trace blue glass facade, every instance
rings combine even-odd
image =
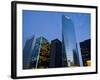
[[[38,68],[42,68],[40,67],[44,68],[48,67],[49,61],[48,62],[49,58],[49,54],[50,50],[48,49],[50,49],[50,45],[48,41],[48,40],[43,37],[40,37],[36,39],[35,37],[30,38],[32,39],[27,40],[23,50],[23,69],[27,69]]]
[[[48,57],[49,53],[49,46],[50,48],[48,40],[43,37],[40,37],[36,39],[34,43],[36,44],[33,44],[33,47],[31,59],[30,63],[31,61],[30,66],[32,68],[44,68],[48,67],[48,61],[49,55]]]
[[[31,58],[30,65],[31,68],[36,68],[37,67],[36,63],[37,65],[37,59],[39,54],[40,46],[40,39],[36,39],[35,41],[34,39],[34,44],[32,45],[33,47]]]
[[[23,69],[29,69],[30,67],[30,63],[32,52],[32,45],[34,41],[34,35],[31,39],[27,40],[23,50]]]
[[[71,66],[79,66],[80,65],[79,60],[79,55],[77,47],[76,39],[74,27],[73,21],[68,17],[63,15],[62,18],[62,33],[63,37],[62,35],[63,39],[64,40],[62,40],[65,48],[65,52],[66,54],[68,67]]]

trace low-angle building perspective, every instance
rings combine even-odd
[[[85,19],[83,16],[84,14],[80,14],[74,13],[76,14],[70,13],[56,13],[50,12],[52,13],[47,12],[40,12],[40,14],[43,14],[44,17],[44,22],[43,20],[38,17],[39,15],[39,11],[37,16],[37,13],[38,12],[27,11],[23,14],[28,14],[29,17],[29,14],[34,16],[35,19],[33,19],[34,23],[36,18],[36,20],[38,20],[40,19],[40,21],[38,21],[33,25],[33,22],[25,21],[23,22],[26,24],[25,22],[28,22],[33,26],[33,29],[31,26],[30,32],[31,36],[27,38],[29,39],[22,37],[24,38],[23,41],[23,69],[37,69],[54,68],[71,67],[78,67],[87,66],[91,66],[91,54],[90,50],[91,45],[90,40],[90,35],[85,34],[85,36],[88,36],[88,38],[80,36],[77,32],[79,32],[78,27],[77,29],[78,24],[79,23],[74,21],[78,18],[76,16],[78,15],[79,18],[82,18],[80,17],[81,15],[83,19]],[[25,28],[23,35],[26,35],[25,31],[26,32],[28,33],[27,29]],[[55,14],[55,18],[52,17],[52,14]],[[45,16],[44,15],[44,14],[46,14],[50,16],[51,17]],[[45,24],[38,24],[39,22],[43,23]],[[58,25],[57,21],[58,23],[59,21],[59,27]],[[85,14],[86,15],[85,17],[89,14]],[[60,17],[57,20],[56,18]],[[89,34],[89,31],[86,32]],[[47,18],[48,20],[48,21],[46,20]],[[55,19],[54,22],[53,19]],[[35,28],[34,25],[35,25],[36,25]],[[85,28],[84,31],[86,30]],[[55,28],[54,26],[55,24]],[[87,30],[89,30],[88,28]]]

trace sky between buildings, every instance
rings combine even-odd
[[[67,16],[71,18],[74,24],[75,31],[76,35],[76,39],[77,43],[78,43],[85,40],[90,38],[90,25],[91,27],[90,23],[91,25],[90,21],[91,15],[88,13],[79,13],[63,12],[55,12],[39,11],[27,10],[23,10],[23,17],[22,15],[23,19],[23,47],[24,47],[26,40],[31,38],[34,34],[36,38],[37,36],[37,38],[41,36],[45,37],[49,42],[52,40],[57,38],[62,41],[62,15],[63,15]]]

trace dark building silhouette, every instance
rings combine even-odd
[[[89,66],[91,62],[91,40],[89,39],[87,40],[86,40],[82,42],[80,42],[81,53],[82,55],[83,66]]]
[[[56,39],[51,41],[50,52],[50,63],[49,67],[52,68],[62,67],[62,44],[60,40]]]

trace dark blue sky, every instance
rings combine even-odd
[[[36,38],[37,37],[43,36],[50,41],[56,38],[59,38],[57,39],[62,40],[62,15],[63,15],[67,16],[71,18],[74,24],[76,35],[76,40],[78,43],[87,39],[90,38],[90,30],[91,30],[90,28],[91,24],[90,26],[91,15],[87,13],[77,13],[61,12],[53,12],[39,11],[23,10],[23,45],[25,45],[26,40],[31,38],[34,34]]]

